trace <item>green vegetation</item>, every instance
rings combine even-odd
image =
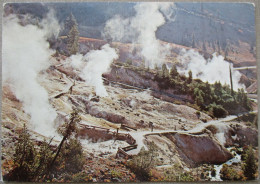
[[[256,158],[254,154],[254,152],[252,146],[249,146],[245,151],[243,155],[244,162],[243,165],[243,170],[244,174],[247,179],[248,180],[252,180],[256,178],[257,176],[257,171],[258,167]]]
[[[67,47],[69,55],[73,55],[77,53],[79,49],[79,42],[78,44],[79,37],[79,33],[77,25],[74,25],[71,29],[68,35],[68,38]]]
[[[71,13],[69,17],[66,19],[64,29],[63,34],[67,36],[67,39],[66,37],[65,42],[67,46],[67,53],[69,56],[75,54],[79,51],[79,45],[78,40],[79,42],[79,36],[78,25],[76,20],[73,14]]]
[[[82,168],[84,163],[84,158],[82,146],[78,139],[72,138],[65,143],[65,144],[63,149],[61,153],[61,157],[65,159],[63,159],[64,170],[67,172],[72,173],[76,173],[80,171],[81,171]]]
[[[163,91],[164,90],[173,89],[175,95],[187,95],[191,97],[194,102],[193,104],[188,102],[187,105],[200,111],[204,111],[213,117],[219,118],[224,117],[230,114],[237,114],[241,112],[247,112],[253,109],[251,103],[243,89],[239,89],[233,92],[233,97],[231,94],[231,90],[229,85],[223,85],[219,82],[215,82],[214,84],[209,84],[208,82],[204,82],[199,79],[193,79],[192,73],[190,70],[188,73],[188,77],[179,74],[177,70],[177,66],[174,64],[169,72],[165,63],[162,66],[160,70],[156,64],[154,71],[150,69],[149,70],[124,63],[118,62],[116,64],[120,66],[124,66],[136,71],[143,77],[148,79],[147,76],[149,76],[149,80],[151,75],[146,75],[149,73],[154,75],[154,79],[158,84],[159,88]],[[256,120],[253,121],[256,122]]]
[[[173,79],[177,78],[179,75],[179,73],[178,73],[176,65],[173,65],[170,71],[170,77]]]
[[[165,78],[169,76],[169,70],[168,70],[166,65],[165,62],[162,66],[162,77],[164,77]]]
[[[187,182],[195,181],[194,180],[194,179],[190,173],[186,172],[184,173],[183,173],[176,177],[176,181]]]
[[[84,157],[82,147],[78,139],[74,135],[76,128],[76,123],[80,121],[80,117],[76,111],[72,111],[70,118],[70,121],[64,125],[64,131],[60,130],[61,134],[63,135],[63,139],[58,147],[51,145],[51,140],[48,144],[45,140],[37,144],[33,141],[25,125],[24,126],[19,136],[18,141],[15,148],[15,153],[13,157],[13,163],[15,163],[12,170],[8,174],[4,176],[4,179],[8,181],[30,182],[35,181],[42,181],[40,182],[48,181],[52,181],[53,178],[57,177],[63,173],[72,174],[78,173],[82,169],[84,162]]]
[[[164,173],[164,181],[173,181],[186,182],[195,181],[195,180],[190,172],[185,172],[181,166],[181,165],[177,163],[176,162],[173,166]]]
[[[237,170],[226,164],[224,164],[220,172],[221,174],[221,179],[226,180],[230,180],[234,181],[241,180],[243,178],[243,174],[238,172]]]
[[[175,90],[175,94],[179,94],[190,95],[194,101],[196,105],[201,109],[198,110],[206,111],[211,115],[218,118],[220,117],[224,117],[229,114],[235,114],[239,112],[248,111],[252,110],[251,103],[243,89],[238,89],[237,93],[236,91],[232,97],[231,92],[229,85],[223,85],[219,82],[215,82],[214,84],[210,84],[207,82],[202,82],[201,80],[192,78],[192,73],[190,70],[187,77],[180,75],[177,71],[176,65],[173,65],[169,75],[165,70],[169,71],[164,67],[162,67],[162,71],[156,73],[155,79],[158,83],[160,88],[164,90],[170,89],[170,88]]]
[[[254,180],[258,175],[257,168],[258,170],[258,162],[253,149],[252,146],[245,146],[243,149],[241,157],[242,163],[238,165],[230,165],[224,164],[220,172],[221,174],[221,178],[224,180],[233,180],[231,181],[240,180]],[[235,150],[239,152],[241,151],[237,150]]]
[[[127,165],[133,173],[135,173],[137,177],[141,181],[149,181],[151,176],[150,175],[150,171],[158,161],[157,156],[158,158],[158,147],[152,142],[147,144],[148,150],[146,150],[143,148],[141,148],[140,152],[129,161],[128,161]]]
[[[40,163],[43,158],[39,158],[41,157],[45,157],[45,155],[40,155],[40,157],[38,156],[38,152],[35,148],[32,141],[31,142],[30,136],[27,129],[25,125],[24,126],[19,136],[18,141],[16,145],[13,161],[15,164],[12,171],[8,174],[8,180],[15,181],[29,181],[33,180],[36,176],[37,174],[36,170],[40,170],[39,167],[41,167]]]

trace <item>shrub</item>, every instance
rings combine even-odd
[[[154,165],[158,162],[157,158],[158,154],[158,147],[152,142],[147,144],[148,150],[146,150],[143,148],[141,148],[140,153],[139,151],[138,155],[134,156],[132,160],[131,160],[127,163],[128,167],[132,170],[141,181],[149,181],[150,177],[150,169],[154,167]]]
[[[185,172],[184,173],[183,168],[179,163],[175,163],[172,167],[173,168],[171,168],[164,173],[165,182],[166,181],[195,181],[195,180],[190,172]]]
[[[15,148],[15,153],[13,158],[13,162],[15,163],[13,170],[5,176],[4,175],[5,180],[10,181],[49,181],[56,175],[60,175],[60,171],[64,172],[75,173],[81,170],[84,163],[83,160],[83,152],[82,147],[80,143],[77,139],[72,139],[71,136],[76,130],[76,124],[80,119],[77,112],[71,113],[70,123],[65,124],[66,129],[62,132],[64,136],[60,144],[55,151],[51,150],[50,144],[45,141],[42,142],[39,148],[37,147],[35,143],[31,140],[30,135],[25,125],[22,131],[19,136],[18,141]],[[63,141],[66,144],[63,148]]]
[[[61,154],[62,158],[63,157],[65,164],[65,172],[72,173],[76,173],[80,171],[81,171],[82,168],[84,163],[84,157],[83,153],[82,146],[78,139],[69,139],[65,144]]]
[[[182,173],[179,177],[175,177],[177,178],[176,181],[187,182],[194,181],[194,179],[192,175],[190,174],[192,173],[184,172],[186,173]]]
[[[214,117],[218,118],[225,117],[228,113],[221,105],[217,105],[214,103],[215,104],[211,104],[209,108],[209,110],[212,114]]]
[[[33,181],[37,179],[38,177],[43,175],[46,171],[47,165],[50,161],[52,158],[51,150],[50,149],[49,144],[45,141],[42,143],[39,150],[36,149],[29,133],[25,125],[24,126],[19,136],[18,141],[16,144],[14,157],[12,161],[16,164],[15,165],[12,171],[10,171],[6,177],[5,175],[5,179],[9,181]]]
[[[221,179],[226,180],[230,180],[234,181],[237,180],[241,180],[241,175],[239,175],[239,174],[235,169],[231,167],[226,164],[224,164],[220,172],[221,174]]]

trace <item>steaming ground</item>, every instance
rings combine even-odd
[[[106,22],[106,25],[103,32],[103,37],[111,39],[114,41],[119,41],[123,42],[128,41],[128,42],[140,44],[141,48],[141,56],[144,58],[146,67],[154,68],[156,65],[161,67],[167,54],[169,54],[169,47],[166,45],[162,45],[156,37],[156,33],[157,29],[168,21],[174,21],[174,3],[170,2],[156,3],[146,2],[142,2],[136,4],[134,8],[136,13],[135,16],[128,18],[123,18],[118,15],[116,15],[112,18]]]
[[[82,119],[81,123],[84,124],[106,128],[115,131],[119,128],[119,133],[129,133],[136,140],[138,145],[137,149],[129,151],[129,154],[137,154],[140,150],[142,146],[146,147],[147,141],[154,141],[159,148],[159,154],[158,158],[160,161],[156,168],[163,171],[170,166],[179,163],[183,169],[188,169],[195,163],[189,157],[185,156],[186,152],[182,147],[189,146],[196,147],[201,146],[201,148],[191,152],[195,159],[203,159],[205,155],[210,154],[209,158],[214,158],[215,153],[221,154],[220,159],[228,159],[227,155],[229,154],[223,146],[224,144],[233,145],[237,141],[253,141],[258,132],[236,122],[221,122],[221,120],[215,122],[208,116],[202,112],[200,118],[197,117],[196,110],[184,105],[179,105],[161,100],[150,95],[150,91],[146,90],[126,89],[114,84],[108,84],[104,85],[108,96],[97,98],[95,87],[90,85],[85,81],[75,77],[81,75],[79,71],[67,64],[68,60],[57,58],[51,58],[50,63],[51,66],[46,70],[39,73],[37,80],[38,84],[44,88],[48,94],[50,106],[56,111],[57,115],[54,121],[54,128],[68,120],[69,115],[76,106],[80,111],[80,115]],[[3,156],[4,160],[9,160],[14,152],[14,148],[18,135],[18,130],[22,127],[24,123],[28,125],[30,121],[30,116],[23,109],[23,104],[21,100],[17,99],[9,84],[5,83],[3,86],[2,109],[2,126]],[[130,145],[126,142],[117,140],[99,140],[95,143],[91,142],[91,137],[80,138],[81,143],[88,159],[92,160],[91,165],[85,167],[89,167],[89,172],[93,172],[93,168],[100,167],[100,163],[114,159],[118,149]],[[29,129],[35,141],[40,141],[46,138],[44,132]],[[133,130],[129,132],[120,128],[121,122],[129,126],[137,128],[137,132]],[[229,136],[229,132],[232,126],[240,126],[239,134]],[[215,126],[216,131],[214,134],[209,132],[206,127],[210,125]],[[53,140],[53,144],[59,144],[60,138],[56,135]],[[152,135],[148,124],[153,121],[154,130]],[[206,154],[204,152],[207,148],[216,149]],[[202,122],[201,119],[206,119],[209,123]],[[182,141],[178,135],[185,136]],[[73,85],[71,94],[69,89]],[[228,121],[235,117],[229,117]],[[176,143],[176,139],[181,141]]]
[[[34,25],[30,24],[22,26],[16,16],[12,15],[4,18],[3,23],[3,85],[8,85],[10,89],[15,95],[18,100],[22,103],[23,109],[30,117],[31,127],[37,131],[42,133],[47,136],[50,136],[54,134],[53,127],[53,122],[56,116],[56,112],[49,103],[47,91],[38,82],[38,74],[43,70],[47,69],[50,65],[49,58],[55,52],[49,48],[49,43],[45,40],[50,36],[57,33],[51,31],[59,31],[59,26],[56,20],[52,18],[53,12],[47,15],[47,18],[42,20],[39,24],[40,24],[42,28],[40,28]]]
[[[178,72],[181,73],[185,74],[187,77],[189,71],[192,71],[193,77],[193,78],[197,78],[203,80],[201,81],[207,82],[207,81],[212,84],[218,81],[223,85],[228,84],[230,84],[230,74],[229,67],[234,67],[229,62],[225,61],[223,56],[219,55],[218,57],[216,53],[214,53],[212,59],[210,59],[206,60],[203,56],[196,51],[192,50],[194,49],[188,50],[183,49],[178,57],[180,61],[181,66],[179,67],[178,68]],[[232,71],[232,79],[234,84],[233,88],[237,90],[240,88],[245,88],[244,84],[239,83],[242,75],[240,72],[236,71]]]
[[[143,91],[132,89],[124,89],[119,86],[111,85],[104,86],[108,94],[108,96],[101,98],[96,102],[95,88],[82,81],[76,80],[71,95],[69,92],[69,88],[73,83],[73,79],[51,66],[47,71],[40,73],[39,80],[39,84],[45,88],[50,98],[49,100],[52,107],[57,112],[57,116],[54,127],[56,127],[67,119],[68,119],[68,115],[72,110],[74,106],[81,110],[82,123],[85,124],[103,127],[114,131],[120,127],[120,120],[129,126],[136,127],[139,131],[148,133],[150,131],[149,122],[153,122],[155,132],[159,131],[163,132],[168,130],[187,131],[202,124],[201,119],[211,120],[211,118],[202,112],[200,119],[196,116],[196,110],[184,105],[178,105],[160,100],[151,96],[149,91]],[[5,84],[3,87],[3,99],[2,103],[3,107],[2,118],[3,126],[11,126],[15,129],[22,126],[23,123],[29,124],[30,118],[22,109],[22,102],[16,99],[9,86]],[[94,150],[96,150],[109,152],[114,155],[118,146],[126,146],[125,142],[116,141],[116,143],[109,141],[104,143],[91,144]],[[4,134],[8,140],[8,134],[13,134],[10,129],[3,129]],[[59,66],[60,62],[53,58],[52,61],[52,66]],[[58,98],[54,98],[55,95],[63,93],[65,94]],[[84,140],[84,145],[89,144],[88,140]],[[137,134],[133,132],[133,136],[138,138],[138,132]],[[127,132],[120,128],[120,132]],[[72,68],[70,72],[74,72]],[[40,135],[43,132],[39,131]],[[221,133],[216,136],[221,136]]]
[[[106,128],[115,131],[119,127],[119,132],[128,133],[128,131],[120,128],[121,123],[136,128],[137,132],[133,130],[129,132],[138,144],[138,148],[128,153],[137,154],[147,141],[153,140],[160,148],[161,165],[170,165],[178,162],[184,165],[188,163],[192,165],[191,160],[192,155],[184,156],[187,149],[181,150],[181,147],[198,145],[203,147],[199,151],[204,150],[213,144],[213,148],[223,154],[221,159],[228,159],[229,154],[223,146],[227,144],[232,144],[238,139],[252,140],[256,136],[249,136],[248,131],[254,135],[257,131],[242,127],[242,136],[238,134],[228,137],[232,123],[212,122],[206,125],[203,121],[213,120],[202,112],[199,118],[196,114],[196,110],[187,106],[167,102],[151,96],[149,90],[125,89],[115,84],[103,84],[102,74],[109,72],[112,61],[119,58],[118,50],[107,44],[96,50],[89,51],[86,55],[75,54],[69,58],[57,58],[50,56],[55,52],[49,49],[49,45],[46,39],[57,34],[59,24],[53,19],[54,15],[52,11],[40,23],[40,28],[30,24],[22,26],[16,17],[12,16],[4,19],[3,39],[3,86],[2,109],[2,123],[3,157],[8,160],[14,152],[14,143],[17,139],[18,131],[25,122],[36,141],[40,141],[51,136],[55,136],[52,144],[58,144],[61,138],[55,131],[57,127],[67,121],[73,108],[79,109],[83,124]],[[160,43],[155,34],[158,28],[168,21],[173,21],[172,3],[138,3],[135,8],[136,16],[126,19],[115,17],[106,23],[105,36],[111,36],[113,40],[132,39],[134,44],[138,43],[141,48],[141,56],[145,61],[145,65],[152,68],[156,65],[162,65],[169,51],[168,46]],[[193,78],[199,78],[210,82],[221,81],[221,83],[229,83],[229,77],[228,64],[223,57],[214,55],[210,61],[206,61],[199,53],[191,50],[183,52],[179,59],[183,67],[177,69],[186,75],[190,69],[193,73]],[[114,157],[119,147],[129,146],[125,141],[104,140],[100,139],[94,144],[89,136],[81,139],[84,150],[88,156],[93,156],[101,158],[108,156]],[[237,89],[240,76],[239,72],[234,72],[234,88]],[[215,132],[208,133],[205,126],[214,124]],[[196,158],[195,162],[205,155],[198,151]],[[149,134],[151,130],[149,124],[153,124],[154,130],[153,134]],[[244,137],[243,130],[249,137]],[[212,150],[211,155],[217,154]],[[152,17],[153,21],[149,22]]]
[[[129,126],[138,127],[138,131],[151,131],[148,125],[151,120],[154,124],[155,129],[161,130],[174,129],[190,129],[197,125],[200,121],[195,114],[196,110],[183,105],[177,105],[160,100],[151,96],[149,91],[141,91],[129,89],[124,89],[117,86],[105,86],[108,96],[99,99],[99,103],[91,100],[95,95],[95,88],[82,81],[76,81],[71,94],[67,93],[57,99],[53,97],[60,93],[68,92],[68,90],[73,83],[73,79],[63,73],[51,67],[44,72],[41,72],[37,78],[38,84],[44,88],[49,97],[50,105],[57,115],[53,127],[50,131],[54,131],[55,127],[64,122],[64,120],[68,119],[68,115],[76,105],[81,111],[82,122],[89,125],[99,126],[113,130],[120,127],[120,122],[113,122],[112,120],[121,117],[125,117],[125,121]],[[10,130],[15,130],[23,125],[23,123],[30,125],[30,116],[23,109],[23,101],[22,101],[15,97],[15,92],[11,90],[12,85],[5,83],[3,84],[2,113],[2,117],[3,127],[9,127],[3,129],[3,134],[6,139],[11,139],[10,135],[15,134]],[[53,58],[51,64],[57,67],[60,63]],[[107,114],[106,118],[100,118],[95,114],[101,114]],[[36,129],[37,134],[46,135],[44,131]],[[202,112],[202,117],[206,119],[212,119],[203,113]],[[90,112],[86,112],[86,104],[88,104]],[[74,99],[78,104],[72,103],[70,99]],[[41,114],[42,116],[46,116],[46,114]],[[112,121],[108,121],[109,117]]]

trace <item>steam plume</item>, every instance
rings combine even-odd
[[[99,96],[104,97],[108,95],[106,90],[103,84],[102,74],[108,71],[113,60],[118,58],[118,56],[114,48],[112,48],[107,44],[103,46],[102,46],[101,50],[93,50],[88,53],[84,56],[86,59],[88,61],[81,74],[81,77],[86,81],[88,85],[91,85],[95,87],[96,94]]]
[[[165,18],[172,20],[173,10],[174,4],[170,2],[165,2],[161,3],[157,2],[143,2],[141,3],[137,3],[135,7],[136,15],[133,17],[124,19],[117,15],[106,23],[103,34],[104,37],[109,37],[115,41],[130,41],[140,44],[141,48],[141,53],[145,61],[145,65],[154,68],[155,64],[160,65],[163,63],[165,57],[169,52],[168,48],[162,45],[156,37],[156,30],[166,22]]]
[[[92,50],[85,55],[79,54],[74,55],[70,56],[71,57],[67,59],[72,67],[73,67],[74,71],[79,73],[80,77],[81,77],[85,80],[87,84],[95,87],[96,94],[99,96],[104,97],[108,95],[106,90],[103,84],[102,74],[109,71],[111,63],[113,62],[113,60],[118,58],[118,54],[117,54],[115,49],[110,47],[109,44],[107,44],[103,46],[102,45],[101,50]]]
[[[41,22],[42,26],[42,29],[34,25],[28,24],[25,26],[21,25],[17,17],[13,15],[9,15],[8,17],[4,17],[3,22],[3,79],[4,85],[10,85],[15,95],[23,104],[24,111],[31,116],[31,125],[36,131],[47,136],[53,135],[54,131],[53,122],[56,116],[56,112],[49,103],[47,91],[38,83],[37,78],[39,72],[48,68],[50,64],[49,61],[51,55],[53,51],[49,49],[49,45],[46,39],[49,35],[53,35],[52,29],[50,28],[53,23],[49,24],[47,23],[53,19],[49,17]]]
[[[205,82],[207,81],[210,83],[215,83],[216,81],[220,81],[222,85],[223,84],[230,84],[230,81],[229,64],[231,64],[224,60],[224,57],[220,55],[213,54],[213,58],[207,60],[201,55],[197,52],[193,50],[189,50],[187,51],[183,49],[181,54],[178,58],[182,66],[178,67],[178,71],[188,76],[189,69],[190,71],[191,69],[193,76],[193,78],[197,78],[200,79]],[[233,86],[236,91],[239,88],[244,88],[243,84],[239,83],[241,76],[240,72],[236,71],[233,71],[232,75],[233,81]]]

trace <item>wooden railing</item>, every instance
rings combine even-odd
[[[118,133],[118,131],[112,131],[109,129],[101,127],[79,123],[79,126],[83,129],[91,130],[96,131],[100,131],[102,136],[110,135],[111,136],[117,140],[122,140],[127,142],[131,146],[127,146],[122,148],[119,147],[116,155],[116,158],[123,157],[128,159],[133,157],[127,153],[129,151],[137,148],[136,140],[128,133]],[[135,130],[137,130],[136,128]]]

